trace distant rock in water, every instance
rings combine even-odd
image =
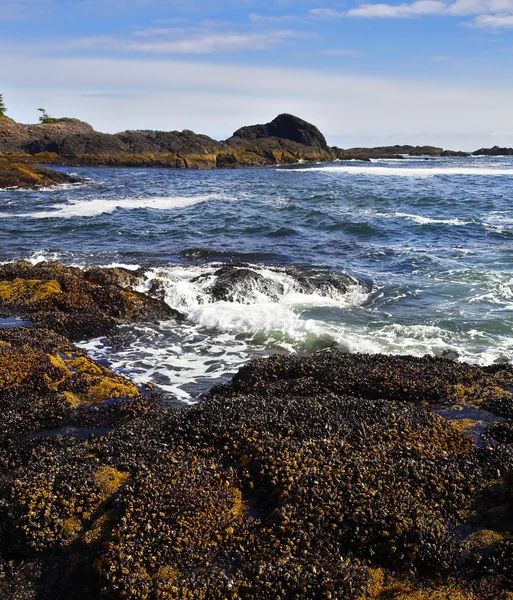
[[[332,150],[335,154],[337,159],[342,160],[349,160],[354,159],[368,161],[372,159],[402,159],[406,156],[428,156],[432,157],[447,156],[469,156],[469,154],[464,152],[448,150],[439,147],[429,146],[395,145],[390,146],[367,148],[355,147],[357,148],[343,149],[334,146]]]
[[[513,156],[513,148],[503,148],[496,146],[490,148],[482,148],[472,153],[474,155],[498,156]]]
[[[22,188],[34,188],[40,186],[51,186],[66,183],[78,183],[84,180],[82,180],[54,170],[38,166],[23,164],[0,158],[0,189],[13,187]]]
[[[272,121],[264,125],[257,125],[242,127],[235,132],[228,142],[236,142],[240,140],[252,141],[257,139],[273,137],[280,138],[322,150],[327,150],[328,146],[325,138],[317,127],[293,115],[285,113],[281,114]]]

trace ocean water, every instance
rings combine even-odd
[[[479,365],[513,361],[513,157],[419,158],[365,162],[347,162],[242,170],[188,171],[157,169],[105,168],[62,169],[88,179],[86,183],[50,189],[0,191],[0,262],[24,258],[34,262],[57,259],[68,265],[117,265],[145,269],[138,289],[157,293],[188,316],[186,322],[123,326],[121,341],[113,348],[105,338],[90,340],[82,344],[92,355],[139,382],[153,382],[172,400],[194,402],[214,384],[228,380],[239,367],[255,357],[280,352],[305,354],[331,347],[350,352],[442,355]],[[234,301],[215,300],[208,291],[223,263],[244,263],[280,291],[274,295],[258,284],[235,295]],[[299,276],[313,282],[326,277],[346,285],[306,291],[297,283]]]

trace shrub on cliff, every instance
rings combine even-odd
[[[7,110],[3,100],[3,96],[4,95],[0,94],[0,118],[6,116],[5,114],[6,110]]]

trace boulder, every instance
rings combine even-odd
[[[317,127],[297,117],[290,114],[285,113],[278,115],[271,123],[243,127],[234,132],[233,136],[226,142],[237,143],[241,140],[248,141],[252,141],[264,138],[274,137],[292,141],[321,150],[328,150],[326,139]]]

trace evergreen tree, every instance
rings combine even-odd
[[[6,110],[7,110],[3,101],[3,96],[4,95],[0,94],[0,117],[5,116],[5,114]]]

